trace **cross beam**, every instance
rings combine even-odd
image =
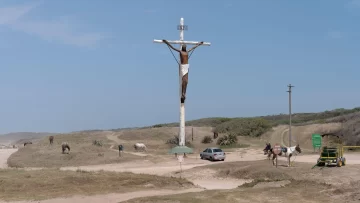
[[[179,138],[179,146],[185,146],[185,103],[181,103],[180,101],[180,109]],[[187,44],[194,45],[198,44],[200,42],[192,41],[184,41],[184,30],[187,30],[187,26],[185,25],[184,24],[184,20],[182,17],[180,20],[180,25],[178,25],[178,30],[180,30],[180,40],[167,41],[171,44],[180,44],[180,49],[183,44]],[[181,67],[179,65],[179,89],[180,97],[181,99],[182,89],[182,82]],[[156,43],[165,43],[161,40],[154,39],[153,42]],[[210,44],[209,42],[205,42],[201,45],[205,45],[210,46]]]
[[[169,40],[167,41],[171,44],[184,44],[195,45],[199,43],[198,41],[191,41],[175,40]],[[154,39],[154,42],[157,43],[165,43],[161,40]],[[209,46],[212,44],[208,42],[205,42],[201,45],[205,45]]]

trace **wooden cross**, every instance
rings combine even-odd
[[[185,103],[180,103],[180,119],[179,138],[179,146],[185,146]],[[184,44],[196,45],[200,42],[194,41],[184,41],[184,30],[187,30],[187,26],[185,25],[184,24],[184,18],[180,18],[180,25],[178,25],[178,30],[180,30],[180,40],[169,40],[168,42],[171,44],[180,44],[180,50],[182,46]],[[179,90],[180,97],[181,99],[182,89],[182,77],[180,71],[180,64],[179,66]],[[154,39],[153,42],[158,43],[165,43],[161,40]],[[205,42],[201,45],[205,45],[210,46],[210,44],[209,42]]]

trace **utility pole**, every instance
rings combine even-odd
[[[291,119],[291,91],[292,93],[291,88],[295,86],[292,86],[290,83],[288,86],[289,90],[287,91],[289,94],[289,147],[293,146],[291,144],[292,139],[291,134],[291,124],[292,126]]]
[[[180,113],[179,132],[179,146],[185,146],[185,103],[180,103]],[[187,25],[184,25],[184,18],[180,18],[180,26],[179,24],[177,28],[180,32],[180,40],[175,40],[171,41],[169,40],[167,41],[171,44],[180,44],[180,50],[183,44],[195,45],[199,43],[200,42],[194,41],[184,41],[184,30],[187,30]],[[180,97],[181,99],[182,84],[181,67],[179,63],[179,89]],[[165,43],[161,40],[154,39],[153,42],[158,43]],[[204,42],[202,45],[210,46],[211,43],[208,42]]]
[[[193,138],[193,136],[194,130],[192,126],[192,143],[193,141],[194,136]]]

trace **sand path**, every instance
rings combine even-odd
[[[3,168],[8,168],[7,161],[7,160],[10,156],[11,154],[16,152],[19,149],[0,149],[0,169]]]
[[[111,140],[119,144],[120,143],[124,143],[124,141],[118,138],[116,134],[115,133],[111,133],[113,134],[106,135],[107,139]],[[123,153],[132,154],[138,156],[152,156],[149,154],[147,154],[136,152],[123,151]],[[114,151],[119,151],[112,148],[113,146],[115,146],[113,145],[109,148]]]

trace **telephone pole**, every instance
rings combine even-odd
[[[291,91],[292,93],[291,88],[295,86],[292,86],[290,83],[288,86],[289,90],[287,91],[289,94],[289,147],[293,146],[291,144],[292,139],[291,134],[291,124],[292,126],[291,119]]]

